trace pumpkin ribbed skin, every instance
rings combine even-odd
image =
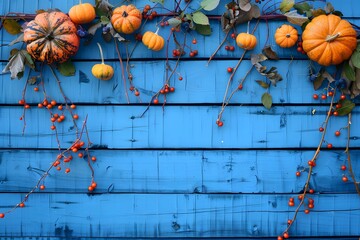
[[[96,15],[94,7],[89,3],[82,3],[84,4],[79,4],[72,7],[69,11],[69,16],[74,23],[79,24],[84,24],[92,22],[95,19]]]
[[[310,59],[324,66],[335,65],[339,64],[346,60],[351,56],[357,45],[356,32],[352,27],[350,23],[335,15],[321,15],[316,17],[308,24],[303,32],[302,37],[303,42],[302,47]]]
[[[93,76],[101,80],[109,80],[113,77],[114,71],[111,65],[104,64],[100,63],[102,64],[95,64],[92,68],[92,72]]]
[[[255,48],[257,44],[257,40],[255,36],[251,34],[247,33],[239,33],[236,38],[236,42],[239,47],[244,49],[247,50],[251,50]]]
[[[152,31],[148,31],[143,35],[142,40],[143,44],[149,48],[150,49],[154,51],[159,51],[162,49],[163,49],[165,41],[163,37],[160,36],[156,33],[150,32]]]
[[[140,26],[141,24],[142,16],[141,11],[137,9],[134,5],[130,4],[131,5],[123,5],[119,7],[114,9],[113,14],[111,18],[111,22],[115,30],[118,32],[126,34],[130,34],[137,30]]]
[[[27,52],[35,59],[50,64],[54,62],[64,62],[68,60],[70,56],[75,55],[78,50],[80,44],[80,40],[76,33],[77,30],[74,24],[67,15],[61,12],[45,12],[37,15],[34,20],[29,22],[24,31],[24,42],[27,43]]]
[[[298,32],[295,28],[290,25],[288,25],[284,24],[277,29],[274,36],[276,42],[280,47],[285,48],[289,48],[295,45],[298,39]]]

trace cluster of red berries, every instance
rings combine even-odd
[[[142,13],[143,18],[148,20],[152,20],[158,15],[156,11],[152,10],[153,9],[149,6],[151,5],[145,5],[145,6]]]
[[[231,45],[226,45],[225,48],[226,51],[235,51],[235,47]]]
[[[167,21],[161,21],[160,24],[161,27],[168,26],[169,24],[169,22]]]
[[[303,54],[305,54],[307,53],[303,50],[302,45],[302,41],[298,41],[297,46],[297,51]]]
[[[132,85],[129,89],[132,93],[133,91],[135,96],[140,96],[140,91],[139,93],[138,89],[133,86]]]
[[[172,56],[174,57],[178,57],[183,55],[186,53],[182,50],[178,49],[174,49],[172,52]]]

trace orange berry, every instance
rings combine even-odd
[[[95,156],[92,156],[91,160],[95,162],[97,160]]]
[[[55,125],[51,125],[50,129],[51,127],[51,130],[55,130],[56,128],[56,126]]]
[[[45,185],[41,185],[39,186],[40,190],[44,190],[45,189]]]
[[[26,108],[24,109],[29,109],[30,107],[29,103],[28,105],[27,103],[24,107]]]
[[[21,208],[25,207],[25,205],[22,201],[19,205],[20,209]]]
[[[37,91],[35,92],[39,91],[39,88],[38,87],[34,87],[34,91]]]
[[[59,171],[61,170],[61,167],[59,166],[55,169]]]
[[[0,213],[0,218],[4,218],[5,216],[5,214],[4,213]]]
[[[72,152],[77,152],[78,150],[78,148],[74,147],[73,149],[72,147]]]
[[[50,104],[53,106],[54,106],[58,103],[54,100],[52,100]]]
[[[92,182],[91,187],[96,188],[97,187],[97,183],[96,182]]]
[[[83,153],[78,153],[78,157],[81,158],[83,158],[84,154],[83,156]]]
[[[66,168],[65,171],[65,173],[69,173],[71,171],[70,168]]]
[[[92,186],[89,186],[88,189],[88,191],[92,192],[94,189]]]
[[[71,109],[75,109],[76,107],[76,105],[75,104],[71,104],[70,107]]]
[[[79,117],[76,113],[75,115],[74,113],[73,118],[77,120]]]
[[[44,106],[40,103],[38,103],[38,108],[42,108]]]
[[[63,106],[61,105],[59,105],[58,108],[58,110],[63,110]]]

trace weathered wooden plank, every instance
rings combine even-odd
[[[93,195],[79,194],[33,194],[27,203],[25,209],[19,209],[1,219],[2,229],[0,236],[14,237],[25,236],[72,237],[212,237],[275,237],[285,229],[287,219],[293,215],[294,208],[288,207],[287,202],[290,195],[281,195],[215,194],[211,195],[201,194],[112,194]],[[300,213],[290,233],[291,236],[356,236],[360,234],[359,224],[360,218],[359,199],[357,194],[326,194],[322,195],[314,195],[315,207],[311,214]],[[20,201],[22,194],[7,194],[1,193],[0,206],[2,211],[15,202]]]
[[[95,173],[95,179],[98,185],[95,193],[125,193],[129,192],[148,193],[278,193],[300,192],[303,188],[307,173],[307,160],[312,158],[314,151],[253,151],[249,150],[231,151],[171,151],[159,150],[153,151],[135,150],[126,151],[113,150],[109,151],[97,150],[92,150],[91,154],[97,157],[97,161],[93,166]],[[59,151],[35,150],[1,150],[0,155],[0,192],[27,192],[35,186],[40,176],[50,165],[57,155]],[[317,192],[355,193],[355,188],[352,182],[345,183],[341,182],[342,174],[349,175],[348,171],[341,171],[340,166],[346,163],[346,155],[341,151],[324,151],[320,155],[311,185]],[[48,192],[86,192],[91,179],[86,160],[78,159],[76,154],[73,154],[75,158],[70,164],[62,164],[62,172],[57,172],[54,168],[44,183]],[[355,173],[360,169],[359,157],[360,151],[352,150],[351,156]],[[301,177],[295,177],[295,171],[304,171]],[[72,171],[68,174],[64,173],[65,167],[70,167]]]
[[[211,66],[206,66],[206,61],[184,61],[179,64],[178,72],[183,78],[182,82],[178,80],[179,75],[172,76],[169,84],[175,88],[175,92],[167,95],[167,103],[222,103],[230,74],[226,71],[228,67],[237,65],[235,60],[215,61]],[[127,101],[119,64],[115,62],[108,62],[115,68],[115,74],[112,80],[106,81],[101,81],[92,76],[91,71],[93,63],[81,62],[75,63],[77,70],[75,76],[65,77],[57,74],[66,95],[75,103],[85,103],[108,104],[128,103]],[[326,100],[313,100],[313,94],[326,94],[325,90],[314,91],[312,83],[309,79],[307,70],[309,65],[309,61],[301,61],[295,60],[290,63],[283,60],[281,61],[270,61],[265,64],[269,67],[277,67],[279,72],[284,77],[283,81],[278,82],[277,86],[270,89],[274,104],[309,104],[330,103],[330,97]],[[166,66],[164,61],[153,61],[149,62],[134,62],[132,73],[134,77],[133,83],[140,93],[140,98],[136,97],[133,92],[129,91],[128,79],[126,90],[129,95],[131,103],[149,103],[154,96],[163,87],[166,76],[164,74]],[[253,69],[243,84],[243,90],[234,94],[230,103],[249,104],[261,104],[261,96],[266,90],[259,85],[256,80],[266,81],[265,77]],[[22,92],[25,85],[25,79],[10,81],[10,75],[0,75],[0,104],[17,104],[22,97]],[[47,95],[60,103],[65,101],[54,78],[48,67],[44,67],[43,75]],[[237,88],[240,82],[251,67],[251,62],[246,59],[240,66],[229,89],[230,92]],[[28,85],[25,98],[27,103],[36,104],[43,101],[44,97],[41,86],[39,92],[33,92],[34,86]],[[164,102],[164,98],[161,94],[158,98],[160,103]],[[31,73],[31,76],[35,76],[39,73]],[[325,88],[328,81],[324,81]],[[170,63],[175,66],[175,61]],[[6,63],[2,63],[3,68]]]
[[[229,66],[235,66],[237,61],[231,60],[214,62],[211,66],[206,66],[206,61],[186,61],[179,64],[178,71],[184,80],[178,81],[179,74],[171,78],[170,85],[175,87],[175,93],[168,94],[167,103],[222,103],[230,73],[226,71]],[[121,70],[118,63],[114,62],[110,63],[115,68],[115,75],[111,81],[101,81],[92,76],[91,69],[94,63],[90,62],[75,63],[77,70],[75,76],[69,77],[58,75],[65,93],[74,103],[127,103],[123,81],[121,77]],[[272,61],[266,65],[277,67],[284,80],[278,83],[276,87],[270,89],[274,103],[286,104],[291,103],[320,103],[312,98],[314,92],[312,83],[308,78],[307,70],[309,61],[294,61],[290,63],[286,61]],[[164,73],[166,67],[164,61],[154,61],[150,62],[134,62],[132,71],[134,78],[133,82],[140,93],[141,102],[150,102],[152,98],[164,85],[165,78]],[[253,69],[243,85],[243,89],[233,96],[231,103],[261,103],[261,95],[266,91],[257,84],[256,80],[266,81],[264,77]],[[22,92],[25,85],[25,79],[10,81],[10,75],[1,75],[0,103],[7,104],[17,104],[22,97]],[[58,102],[64,102],[63,97],[49,68],[45,67],[43,73],[45,86],[47,94]],[[238,70],[231,85],[230,90],[237,89],[239,82],[246,74],[251,67],[250,61],[244,61]],[[29,85],[25,97],[26,102],[36,104],[44,99],[41,87],[39,92],[33,92],[33,86]],[[129,95],[131,103],[138,103],[139,99],[131,92],[128,85],[126,89]],[[163,96],[159,96],[160,103],[164,101]],[[32,76],[39,73],[31,73]],[[316,93],[322,94],[322,90]],[[329,99],[321,103],[329,102]],[[300,88],[302,93],[298,94]]]
[[[165,106],[165,112],[161,106],[151,107],[143,117],[138,117],[145,111],[146,106],[82,106],[75,109],[81,118],[77,121],[80,127],[87,114],[88,120],[87,124],[91,140],[96,145],[105,148],[175,148],[179,149],[186,148],[297,148],[316,147],[319,143],[321,136],[318,130],[325,119],[326,107],[274,107],[269,111],[261,107],[252,107],[230,106],[225,110],[223,117],[224,127],[220,128],[215,124],[220,107],[216,106]],[[0,132],[0,148],[57,148],[55,133],[50,130],[51,122],[48,110],[35,108],[26,111],[26,119],[27,125],[24,136],[22,135],[23,123],[18,120],[23,111],[22,107],[5,107],[0,107],[0,121],[2,125]],[[334,147],[344,147],[346,143],[346,133],[337,138],[333,133],[338,129],[347,125],[347,117],[334,117],[330,122],[326,141],[332,143]],[[59,135],[59,140],[68,147],[75,139],[75,131],[73,123],[69,118],[60,124],[56,124]],[[359,133],[360,129],[353,127],[351,134],[351,146],[358,146]],[[358,122],[360,117],[359,110],[353,109],[352,122]]]

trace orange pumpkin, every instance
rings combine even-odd
[[[295,45],[298,39],[298,32],[295,28],[290,25],[283,24],[283,25],[279,27],[276,31],[274,36],[275,38],[276,43],[281,47],[284,48],[289,48]]]
[[[84,24],[92,22],[95,19],[96,15],[94,7],[89,3],[84,3],[82,4],[80,0],[80,4],[76,5],[73,6],[69,11],[69,16],[74,23],[79,24]]]
[[[165,41],[163,37],[159,35],[158,35],[157,31],[154,33],[150,31],[148,31],[143,35],[142,40],[143,44],[149,48],[147,49],[150,49],[154,51],[159,51],[162,49],[163,49]]]
[[[115,30],[118,32],[126,34],[130,34],[140,28],[142,17],[141,11],[137,9],[134,5],[130,4],[131,5],[123,5],[114,9],[113,14],[111,18],[111,22]]]
[[[251,34],[247,33],[239,33],[236,38],[236,42],[239,47],[244,49],[247,50],[251,50],[255,48],[257,44],[257,40],[255,36]]]
[[[101,80],[109,80],[113,77],[114,73],[112,66],[105,64],[104,60],[103,53],[101,46],[99,43],[97,43],[100,53],[102,63],[100,64],[95,64],[92,68],[92,72],[93,76]]]
[[[80,44],[80,40],[76,33],[77,30],[74,24],[68,16],[61,12],[55,11],[53,12],[44,12],[37,15],[34,20],[30,21],[27,25],[24,31],[24,42],[27,43],[27,52],[35,59],[50,64],[54,62],[64,62],[68,60],[70,56],[75,55],[78,50]]]
[[[303,32],[302,37],[303,42],[302,47],[310,59],[324,66],[335,65],[342,63],[345,60],[349,59],[357,45],[356,32],[352,27],[350,23],[335,15],[321,15],[316,17],[308,24]]]

